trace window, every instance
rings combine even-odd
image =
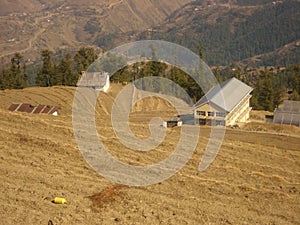
[[[225,126],[226,122],[223,120],[216,120],[216,126]]]
[[[197,111],[197,115],[204,116],[206,116],[206,112],[204,111]]]
[[[225,117],[226,115],[226,113],[224,112],[216,112],[216,116],[219,117]]]
[[[214,116],[214,112],[208,112],[208,116],[213,117]]]
[[[199,119],[199,125],[206,125],[206,121],[207,123],[206,119]]]

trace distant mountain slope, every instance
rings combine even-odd
[[[52,1],[38,0],[11,1],[3,0],[0,4],[0,58],[2,63],[9,62],[12,54],[18,51],[31,61],[39,61],[41,49],[49,49],[57,52],[76,51],[81,46],[95,46],[106,49],[110,49],[126,42],[147,39],[155,39],[166,40],[180,44],[189,48],[196,52],[199,45],[204,46],[205,60],[211,65],[227,65],[237,61],[252,65],[268,65],[294,63],[300,62],[300,51],[299,46],[300,34],[300,0],[283,0],[276,4],[269,0],[212,0],[206,1],[190,0],[89,0],[84,2],[79,0],[56,0]]]
[[[119,33],[124,34],[129,32],[138,33],[150,27],[155,26],[162,22],[173,12],[193,0],[100,0],[102,1],[94,0],[82,1],[78,0],[32,1],[25,0],[25,1],[16,0],[12,1],[5,0],[0,2],[0,27],[1,31],[0,36],[0,57],[8,59],[14,52],[18,51],[34,58],[38,57],[40,50],[47,48],[51,50],[66,49],[76,49],[80,46],[87,45],[94,45],[95,39],[110,34]],[[128,39],[127,33],[123,38]]]
[[[191,48],[196,51],[197,45],[203,45],[206,57],[206,61],[213,65],[225,65],[230,63],[266,53],[271,52],[288,44],[292,44],[296,45],[296,41],[300,39],[300,2],[291,0],[275,4],[270,2],[263,4],[256,4],[253,2],[251,7],[249,4],[240,4],[241,0],[230,4],[224,4],[223,1],[216,1],[207,7],[202,4],[190,4],[183,9],[178,11],[169,17],[165,24],[157,27],[151,31],[146,31],[140,35],[140,39],[150,38],[151,39],[163,39],[178,43]],[[291,52],[291,61],[300,62],[299,48]],[[267,60],[261,63],[276,63],[278,57],[274,51],[273,60]],[[285,63],[288,57],[283,58],[278,58],[279,63]]]
[[[54,5],[59,2],[64,2],[61,0],[54,0],[50,1],[40,0],[1,0],[0,3],[0,16],[3,16],[8,15],[12,13],[31,13],[40,11],[48,7],[50,7]]]

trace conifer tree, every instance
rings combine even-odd
[[[36,84],[39,86],[45,86],[43,87],[49,86],[56,85],[57,82],[55,77],[54,76],[54,65],[52,61],[52,58],[53,52],[49,50],[42,50],[41,54],[42,58],[42,62],[43,62],[42,66],[38,72],[36,79]]]
[[[89,66],[97,59],[97,54],[96,54],[94,49],[90,47],[81,47],[74,57],[74,59],[76,66],[76,70],[78,74],[81,74],[82,71],[86,71]]]
[[[21,89],[27,87],[27,83],[28,77],[25,72],[26,68],[25,64],[22,65],[23,60],[23,56],[19,53],[15,53],[13,57],[11,59],[11,63],[9,68],[2,71],[2,79],[0,80],[3,80],[0,85],[1,85],[1,89]]]
[[[78,78],[78,74],[75,73],[72,66],[73,61],[71,56],[70,54],[66,54],[66,56],[64,56],[57,67],[56,77],[58,86],[59,85],[62,85],[75,86],[77,82]]]
[[[266,71],[262,71],[259,77],[255,97],[257,97],[257,99],[258,109],[270,111],[273,111],[274,109],[274,92],[272,80],[272,75],[269,71],[265,70]]]

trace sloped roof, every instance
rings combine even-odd
[[[282,124],[288,124],[293,125],[300,126],[300,101],[295,101],[285,100],[281,109],[275,109],[274,114],[273,123]]]
[[[106,84],[109,77],[109,75],[108,73],[96,72],[85,72],[80,79],[80,80],[77,85],[81,87],[104,87]]]
[[[239,80],[235,78],[232,78],[214,87],[193,106],[193,109],[197,108],[205,104],[213,104],[227,112],[231,112],[246,96],[252,92],[253,88],[252,88]]]
[[[283,103],[282,111],[291,112],[293,112],[300,113],[300,101],[297,101],[285,100]]]
[[[39,104],[36,106],[30,105],[32,104],[24,103],[12,103],[8,110],[13,111],[31,113],[38,114],[42,113],[43,114],[52,114],[60,109],[60,107],[59,106],[55,106],[43,105]]]

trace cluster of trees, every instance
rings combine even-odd
[[[27,87],[28,76],[26,73],[26,66],[24,62],[23,57],[21,54],[17,53],[11,58],[11,63],[9,68],[5,69],[3,69],[0,73],[0,89],[19,89]]]
[[[173,84],[162,79],[160,80],[150,79],[136,82],[137,87],[146,91],[152,91],[158,93],[175,95],[175,96],[180,98],[184,97],[183,92],[175,87],[176,84],[180,86],[190,97],[189,99],[183,99],[190,103],[190,98],[194,102],[203,96],[203,92],[195,80],[186,73],[180,69],[176,67],[168,65],[164,63],[158,62],[144,62],[136,63],[130,66],[127,66],[120,70],[111,77],[112,81],[119,82],[132,82],[140,79],[146,77],[158,77],[165,78],[174,82]]]
[[[288,98],[289,100],[293,100],[300,101],[300,64],[294,65],[285,70],[280,72],[275,72],[271,70],[266,69],[260,72],[258,76],[257,81],[254,87],[253,96],[251,100],[251,104],[254,109],[272,111],[276,108],[281,104],[283,98]]]
[[[59,63],[54,64],[52,57],[54,53],[48,50],[43,50],[41,54],[42,58],[42,65],[37,74],[36,79],[36,85],[41,86],[66,85],[71,86],[75,86],[81,73],[87,69],[89,65],[97,59],[97,55],[94,49],[89,47],[81,47],[74,57],[69,54],[67,54],[61,59]]]
[[[275,83],[273,77],[275,76],[270,71],[266,70],[263,71],[262,70],[258,76],[258,79],[256,83],[255,88],[252,95],[251,101],[251,105],[254,109],[261,110],[272,111],[279,106],[285,90],[284,88],[279,86]]]
[[[75,86],[82,71],[85,71],[91,63],[97,59],[97,55],[94,48],[88,47],[81,47],[73,57],[68,53],[59,60],[56,60],[53,56],[53,52],[49,50],[42,50],[41,55],[41,60],[42,62],[38,69],[36,74],[30,74],[30,76],[35,75],[35,85],[43,87],[49,86],[60,85]],[[22,55],[17,52],[12,58],[9,68],[3,69],[0,73],[0,89],[19,89],[24,88],[28,86],[28,78],[29,76],[26,69],[26,64]]]
[[[281,74],[281,80],[285,80],[286,85],[290,90],[291,95],[289,97],[290,100],[300,101],[300,64],[296,64],[288,68],[288,69],[285,73]]]

